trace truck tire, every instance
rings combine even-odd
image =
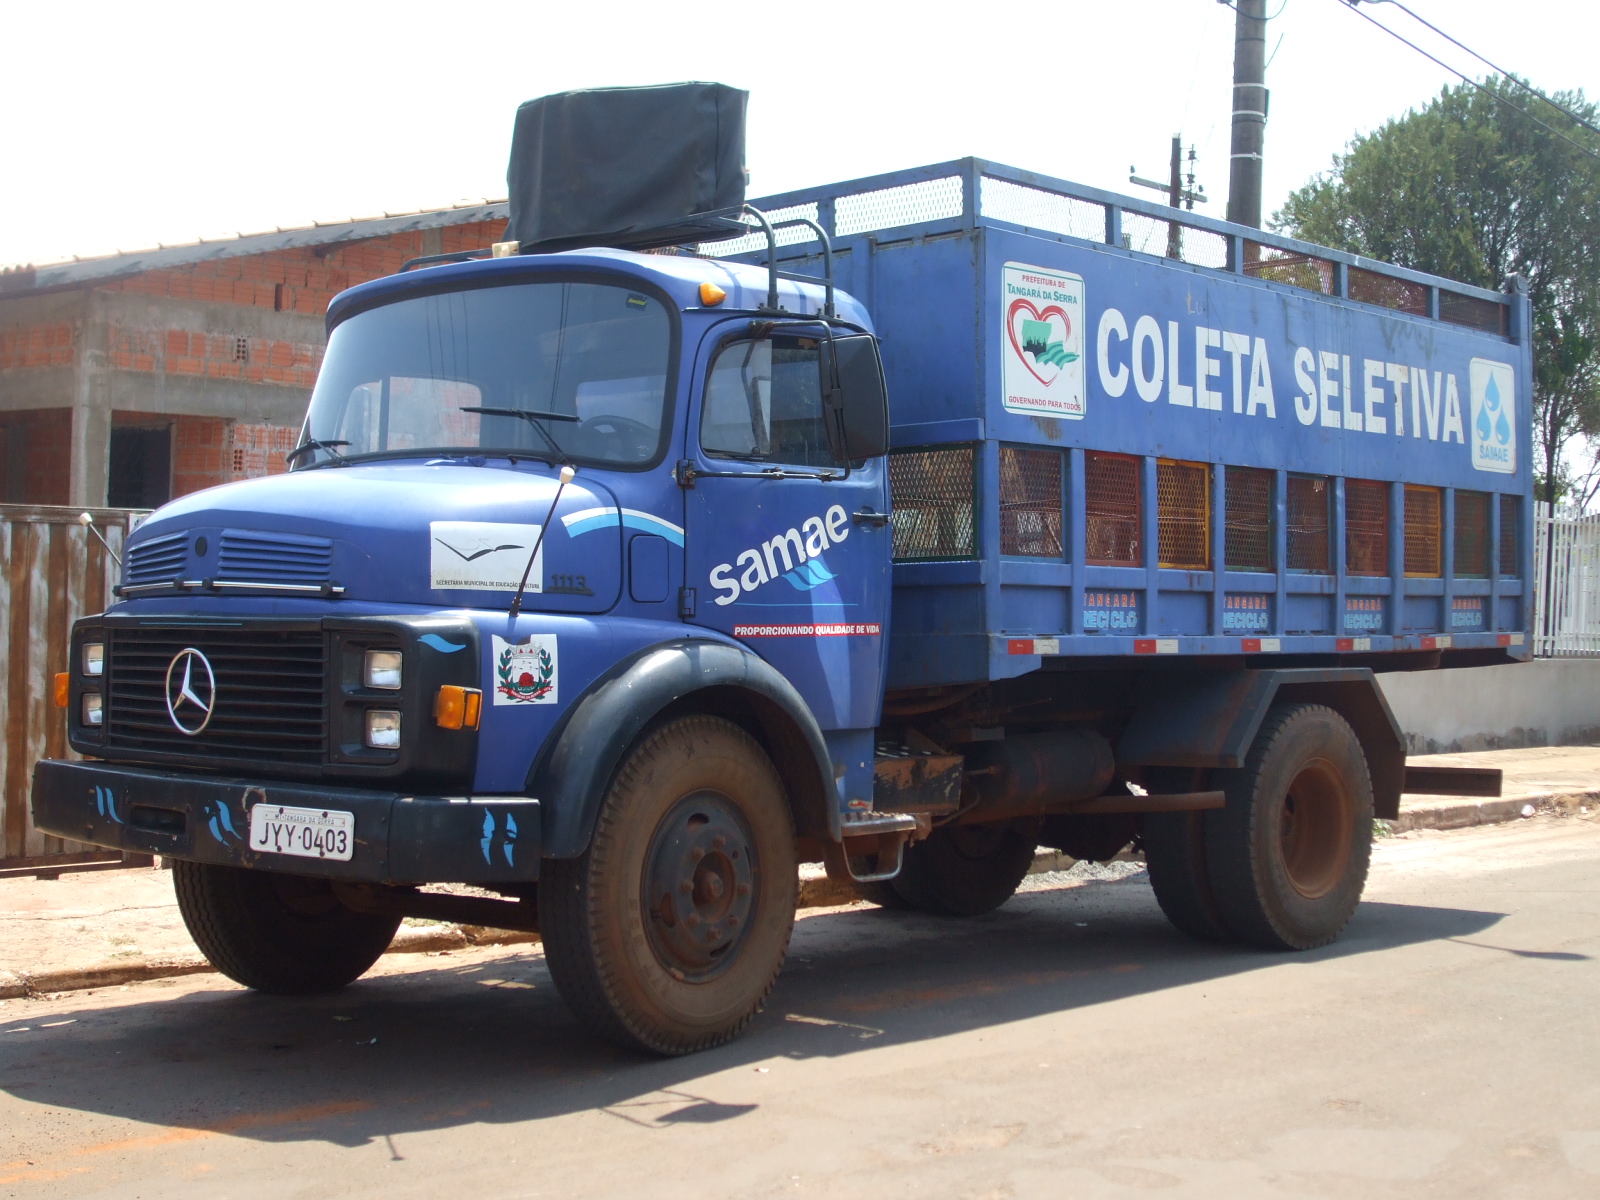
[[[1241,941],[1266,948],[1304,950],[1330,943],[1344,927],[1361,899],[1370,860],[1374,794],[1361,744],[1345,718],[1328,707],[1311,704],[1276,705],[1268,712],[1242,769],[1215,772],[1212,779],[1228,793],[1226,807],[1205,813],[1206,853],[1212,888],[1223,924]]]
[[[889,883],[907,906],[930,914],[946,916],[976,916],[992,911],[1011,898],[1033,862],[1037,839],[1000,824],[947,825],[934,830],[929,837],[905,848],[901,872]]]
[[[734,723],[703,715],[668,722],[647,737],[623,762],[603,802],[589,846],[581,857],[545,861],[538,892],[546,959],[558,990],[581,1022],[602,1039],[629,1049],[674,1056],[713,1047],[734,1038],[761,1009],[784,962],[794,922],[797,868],[792,816],[779,775],[759,745]]]
[[[339,902],[328,880],[178,860],[172,865],[176,898],[187,929],[205,958],[223,974],[252,990],[281,995],[309,995],[339,990],[364,974],[390,945],[401,918],[356,912]]]
[[[1235,940],[1223,921],[1212,889],[1207,858],[1205,830],[1206,811],[1150,813],[1142,817],[1142,840],[1150,883],[1164,915],[1180,931],[1200,940],[1219,942]],[[1201,790],[1202,783],[1191,770],[1159,769],[1146,772],[1146,787],[1157,793]]]

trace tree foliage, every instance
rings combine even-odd
[[[1466,84],[1446,88],[1433,101],[1355,139],[1333,161],[1332,169],[1293,193],[1272,220],[1273,228],[1299,238],[1486,288],[1499,288],[1512,273],[1525,278],[1533,307],[1535,367],[1533,412],[1537,484],[1544,499],[1554,503],[1572,490],[1586,491],[1565,466],[1563,451],[1574,438],[1600,435],[1600,161],[1561,138],[1551,128],[1600,154],[1600,138],[1503,78],[1490,78],[1480,90]],[[1593,123],[1598,109],[1577,92],[1556,94],[1555,99]],[[1548,130],[1511,105],[1533,114]]]

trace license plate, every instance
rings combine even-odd
[[[353,851],[354,814],[346,811],[325,810],[257,803],[250,810],[250,845],[253,850],[303,857],[350,861]]]

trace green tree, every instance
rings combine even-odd
[[[1292,194],[1272,221],[1273,228],[1300,238],[1485,288],[1499,288],[1513,272],[1526,278],[1532,303],[1535,368],[1533,411],[1536,488],[1543,499],[1555,504],[1574,486],[1562,454],[1573,438],[1600,435],[1600,160],[1557,135],[1552,129],[1600,154],[1600,138],[1502,77],[1484,82],[1486,93],[1466,84],[1447,88],[1420,111],[1413,110],[1352,141],[1328,171]],[[1556,100],[1593,123],[1598,109],[1576,92],[1555,94]],[[1511,104],[1537,117],[1545,129]]]

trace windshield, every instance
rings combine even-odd
[[[654,296],[624,286],[578,282],[540,282],[442,293],[394,302],[352,316],[333,331],[311,400],[305,437],[329,444],[343,457],[441,452],[499,453],[618,466],[642,465],[655,460],[664,441],[668,370],[672,341],[672,316]],[[334,454],[318,448],[301,455],[296,466],[332,462]],[[469,413],[471,407],[550,415],[531,419],[510,413]]]

